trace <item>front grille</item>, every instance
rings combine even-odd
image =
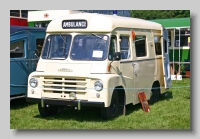
[[[87,81],[86,79],[78,78],[65,78],[43,77],[42,81],[43,85],[43,91],[44,95],[48,93],[61,94],[68,98],[69,94],[69,93],[74,92],[76,93],[77,97],[81,95],[86,95],[87,91]]]

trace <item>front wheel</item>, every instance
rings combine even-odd
[[[104,120],[106,120],[114,118],[119,114],[119,99],[117,91],[114,91],[112,97],[110,106],[105,108],[101,108],[101,115]]]
[[[49,105],[45,104],[43,108],[41,105],[41,103],[38,103],[38,109],[40,113],[41,116],[44,117],[50,116],[56,114],[58,111],[58,107],[53,105]]]

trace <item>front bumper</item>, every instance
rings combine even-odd
[[[105,106],[104,102],[96,102],[76,100],[70,100],[56,99],[44,98],[43,101],[45,104],[61,105],[72,106],[77,106],[79,102],[81,105],[81,106],[85,106],[96,107],[103,107]],[[35,98],[28,98],[27,96],[26,101],[28,102],[41,103],[41,99]]]

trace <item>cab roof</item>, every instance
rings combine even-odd
[[[10,29],[10,34],[11,34],[21,31],[26,30],[30,30],[28,31],[32,30],[39,31],[44,31],[45,33],[46,28],[40,28],[34,27],[20,26],[12,26],[11,24]]]
[[[95,13],[73,13],[75,14],[71,14],[57,18],[51,21],[48,26],[46,32],[111,32],[116,28],[131,28],[146,29],[161,30],[162,26],[161,24],[150,21],[145,20],[136,18],[126,17],[111,15],[106,15]],[[69,29],[63,29],[62,26],[62,21],[64,20],[86,20],[88,25],[87,28],[83,29],[82,28],[76,29],[73,28]]]

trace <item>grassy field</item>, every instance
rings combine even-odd
[[[190,86],[190,79],[185,78],[181,81],[172,81],[173,87],[169,91],[166,96],[162,96],[160,101],[150,106],[150,113],[145,113],[142,109],[140,104],[134,106],[132,105],[127,105],[127,112],[126,116],[120,116],[112,120],[108,121],[103,121],[100,116],[100,108],[84,108],[80,111],[75,110],[74,107],[71,107],[59,112],[57,115],[50,117],[46,118],[42,118],[39,113],[37,108],[37,104],[28,103],[23,99],[15,100],[11,101],[10,106],[10,129],[181,129],[190,130],[190,88],[184,86]]]

